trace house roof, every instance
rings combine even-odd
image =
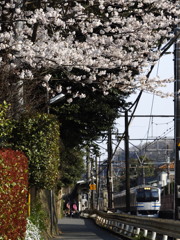
[[[169,167],[169,169],[174,169],[174,162],[170,162],[169,164],[165,164],[160,166],[159,169],[163,170],[168,168]],[[168,166],[168,165],[169,165],[170,166]]]

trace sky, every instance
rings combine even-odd
[[[129,147],[133,146],[133,145],[137,146],[146,142],[148,140],[143,140],[142,139],[153,138],[158,138],[164,136],[171,138],[174,138],[174,120],[173,122],[174,117],[152,117],[154,118],[146,117],[135,117],[131,123],[129,127],[129,136],[130,140],[129,143]],[[163,98],[156,96],[151,93],[143,93],[138,104],[136,111],[134,115],[174,115],[174,102],[172,97]],[[173,53],[166,55],[164,55],[159,61],[152,72],[150,77],[158,76],[162,79],[169,78],[174,78],[174,64],[173,47],[169,50]],[[124,117],[120,117],[120,118],[116,120],[115,128],[120,134],[124,132],[125,128],[124,123]],[[169,83],[166,88],[162,88],[162,92],[174,92],[174,83]],[[137,94],[133,94],[126,100],[132,102],[138,97],[139,92],[135,93]],[[121,141],[119,147],[124,149],[124,141]],[[113,144],[113,151],[117,143],[114,139]],[[105,150],[102,149],[103,155],[106,156]],[[102,147],[106,148],[106,145],[102,145]],[[132,139],[140,139],[142,140],[134,140]]]

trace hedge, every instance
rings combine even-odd
[[[24,239],[26,229],[26,225],[28,209],[27,203],[28,189],[28,160],[26,156],[22,152],[9,149],[0,149],[0,233],[1,239],[6,240],[12,239],[10,240]]]
[[[21,116],[14,129],[13,132],[14,139],[13,140],[15,144],[14,147],[26,153],[29,160],[29,180],[30,188],[34,186],[38,189],[52,189],[56,186],[59,175],[60,155],[59,143],[60,139],[60,134],[59,123],[56,117],[49,114],[38,113],[31,116],[27,115]]]

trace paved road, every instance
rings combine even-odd
[[[64,218],[59,221],[59,228],[62,233],[57,237],[52,240],[59,240],[63,239],[70,240],[90,240],[88,239],[95,240],[115,240],[122,239],[119,237],[114,235],[108,231],[102,229],[95,224],[91,219],[87,219],[77,218],[65,217],[67,218]]]

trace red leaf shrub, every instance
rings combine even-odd
[[[26,230],[26,223],[28,207],[27,205],[28,185],[28,160],[24,153],[10,149],[0,149],[0,236],[5,240],[10,240],[24,239],[24,235]]]

